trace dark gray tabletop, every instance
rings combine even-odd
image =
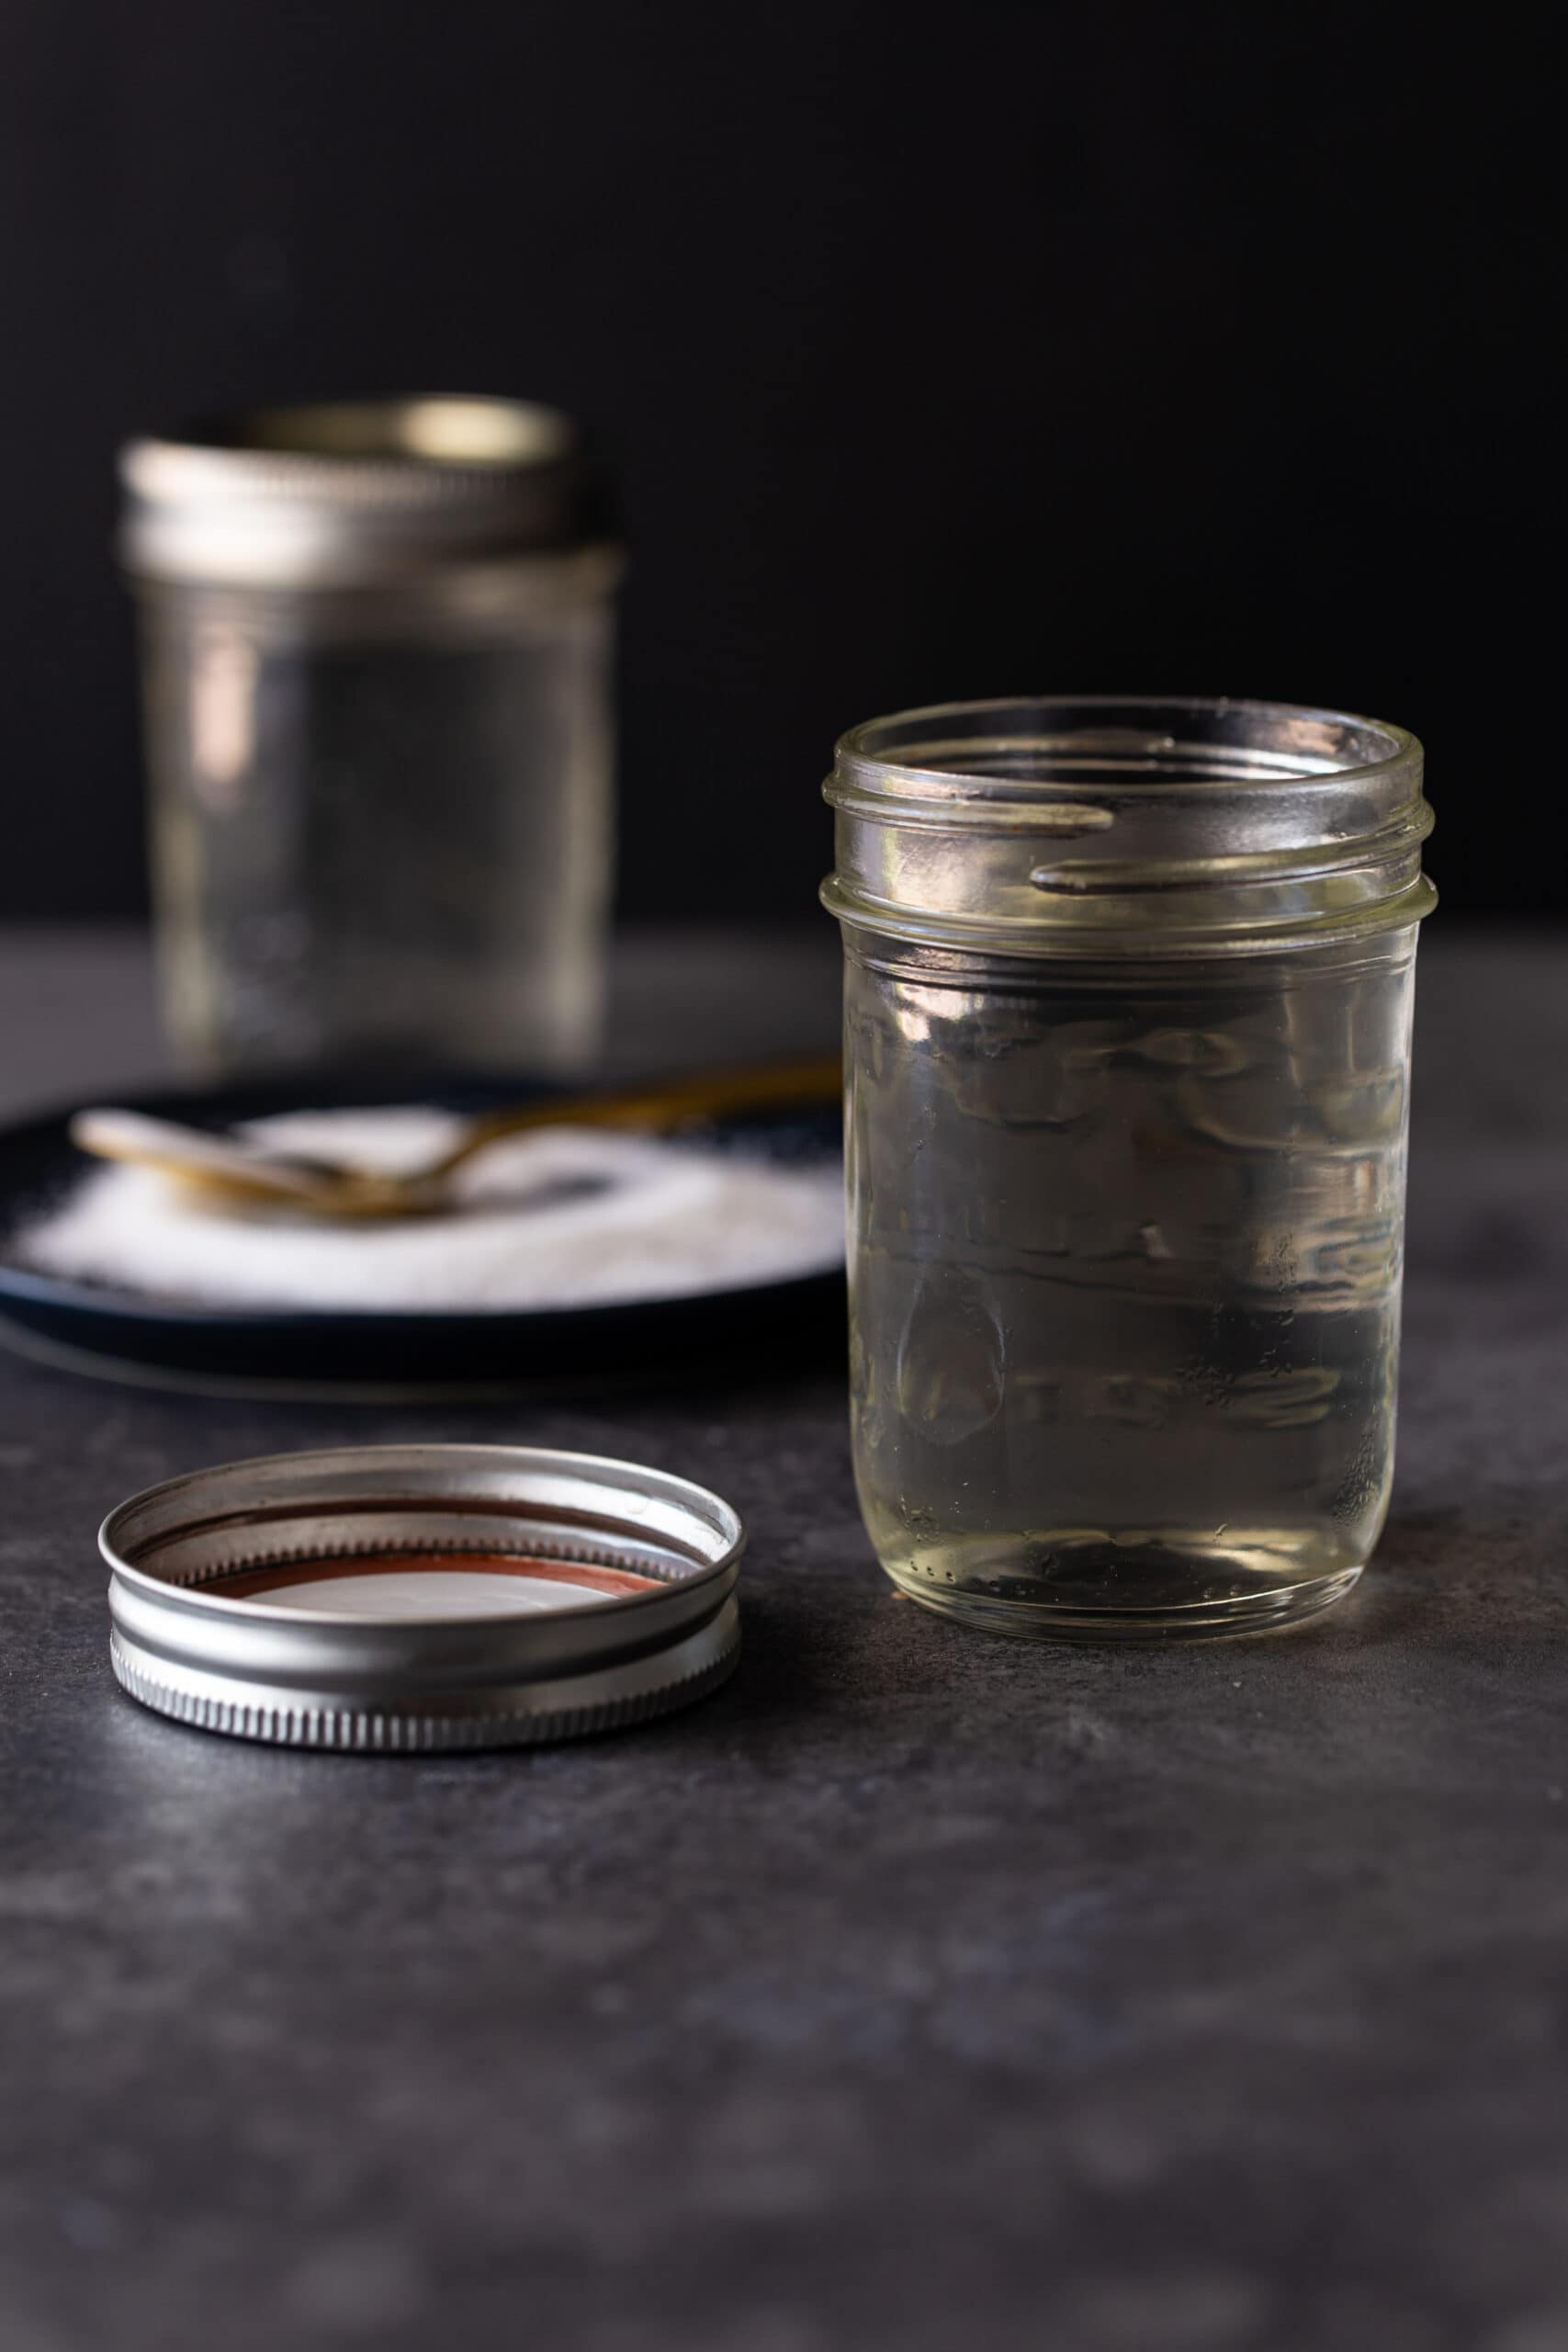
[[[1155,1654],[1038,1648],[963,1633],[896,1597],[874,1566],[854,1510],[837,1375],[783,1385],[739,1363],[703,1392],[552,1407],[370,1409],[199,1400],[96,1385],[0,1355],[1,1996],[7,2049],[0,2133],[0,2336],[8,2352],[226,2352],[550,2344],[582,2352],[943,2352],[965,2346],[1122,2352],[1563,2352],[1568,2334],[1568,1486],[1562,1334],[1568,1296],[1568,950],[1445,931],[1439,915],[1423,956],[1401,1466],[1395,1510],[1374,1571],[1339,1613],[1288,1636]],[[475,1434],[636,1453],[722,1487],[751,1522],[743,1668],[720,1695],[657,1726],[553,1751],[433,1761],[317,1758],[221,1741],[142,1713],[111,1684],[96,1522],[127,1491],[203,1461],[341,1439]],[[622,958],[620,1057],[818,1043],[832,1019],[831,937],[642,941]],[[0,945],[14,1102],[157,1075],[140,944],[39,936]]]

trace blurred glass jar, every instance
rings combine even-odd
[[[300,1065],[570,1069],[592,1057],[599,1038],[613,844],[612,604],[621,560],[605,526],[603,495],[570,421],[554,411],[500,400],[436,397],[255,412],[124,449],[122,553],[139,604],[155,909],[165,1020],[179,1052],[209,1074]]]
[[[1419,745],[1401,729],[1340,714],[1235,702],[1043,700],[919,710],[860,727],[841,741],[827,795],[837,808],[837,870],[824,895],[844,928],[853,1445],[862,1507],[884,1567],[910,1597],[964,1621],[1011,1634],[1146,1637],[1253,1631],[1305,1617],[1350,1589],[1379,1537],[1393,1474],[1415,926],[1434,901],[1419,856],[1429,823]]]

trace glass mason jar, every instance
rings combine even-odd
[[[824,894],[844,933],[853,1451],[863,1516],[884,1567],[908,1596],[962,1621],[1010,1634],[1089,1637],[1205,1635],[1280,1626],[1315,1612],[1352,1588],[1382,1530],[1393,1467],[1413,970],[1418,922],[1435,901],[1419,860],[1429,822],[1418,742],[1398,728],[1333,712],[1233,701],[1045,699],[941,707],[871,722],[844,737],[826,791],[837,812],[837,869]]]
[[[612,854],[611,601],[620,565],[574,428],[555,412],[502,401],[432,398],[254,413],[122,452],[127,503],[121,546],[140,609],[155,910],[166,1024],[186,1061],[208,1073],[314,1064],[571,1068],[591,1057],[599,1035]]]

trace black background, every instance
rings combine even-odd
[[[1412,724],[1427,740],[1440,829],[1431,863],[1451,907],[1538,910],[1555,903],[1556,518],[1546,510],[1553,232],[1549,206],[1556,86],[1518,9],[1139,6],[615,5],[609,0],[4,0],[0,7],[0,450],[6,524],[0,582],[0,740],[7,822],[0,910],[33,913],[134,911],[143,897],[129,616],[108,558],[118,439],[217,403],[367,389],[513,390],[582,413],[617,462],[634,559],[625,613],[622,901],[629,912],[807,914],[829,847],[817,786],[841,727],[901,703],[1016,691],[1215,691],[1340,703]]]

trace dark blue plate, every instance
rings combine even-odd
[[[843,1346],[844,1278],[840,1269],[757,1285],[623,1305],[533,1312],[309,1311],[183,1306],[103,1285],[69,1282],[15,1262],[9,1236],[81,1175],[86,1163],[69,1139],[67,1110],[0,1131],[0,1337],[26,1351],[84,1371],[178,1386],[377,1396],[501,1392],[697,1372],[722,1363],[728,1378],[833,1357]],[[386,1081],[252,1085],[115,1098],[124,1106],[195,1124],[220,1126],[287,1110],[423,1101],[463,1112],[547,1098],[560,1090],[527,1082],[446,1082],[412,1086]],[[784,1161],[822,1160],[840,1148],[839,1106],[735,1115],[715,1121],[705,1132]]]

